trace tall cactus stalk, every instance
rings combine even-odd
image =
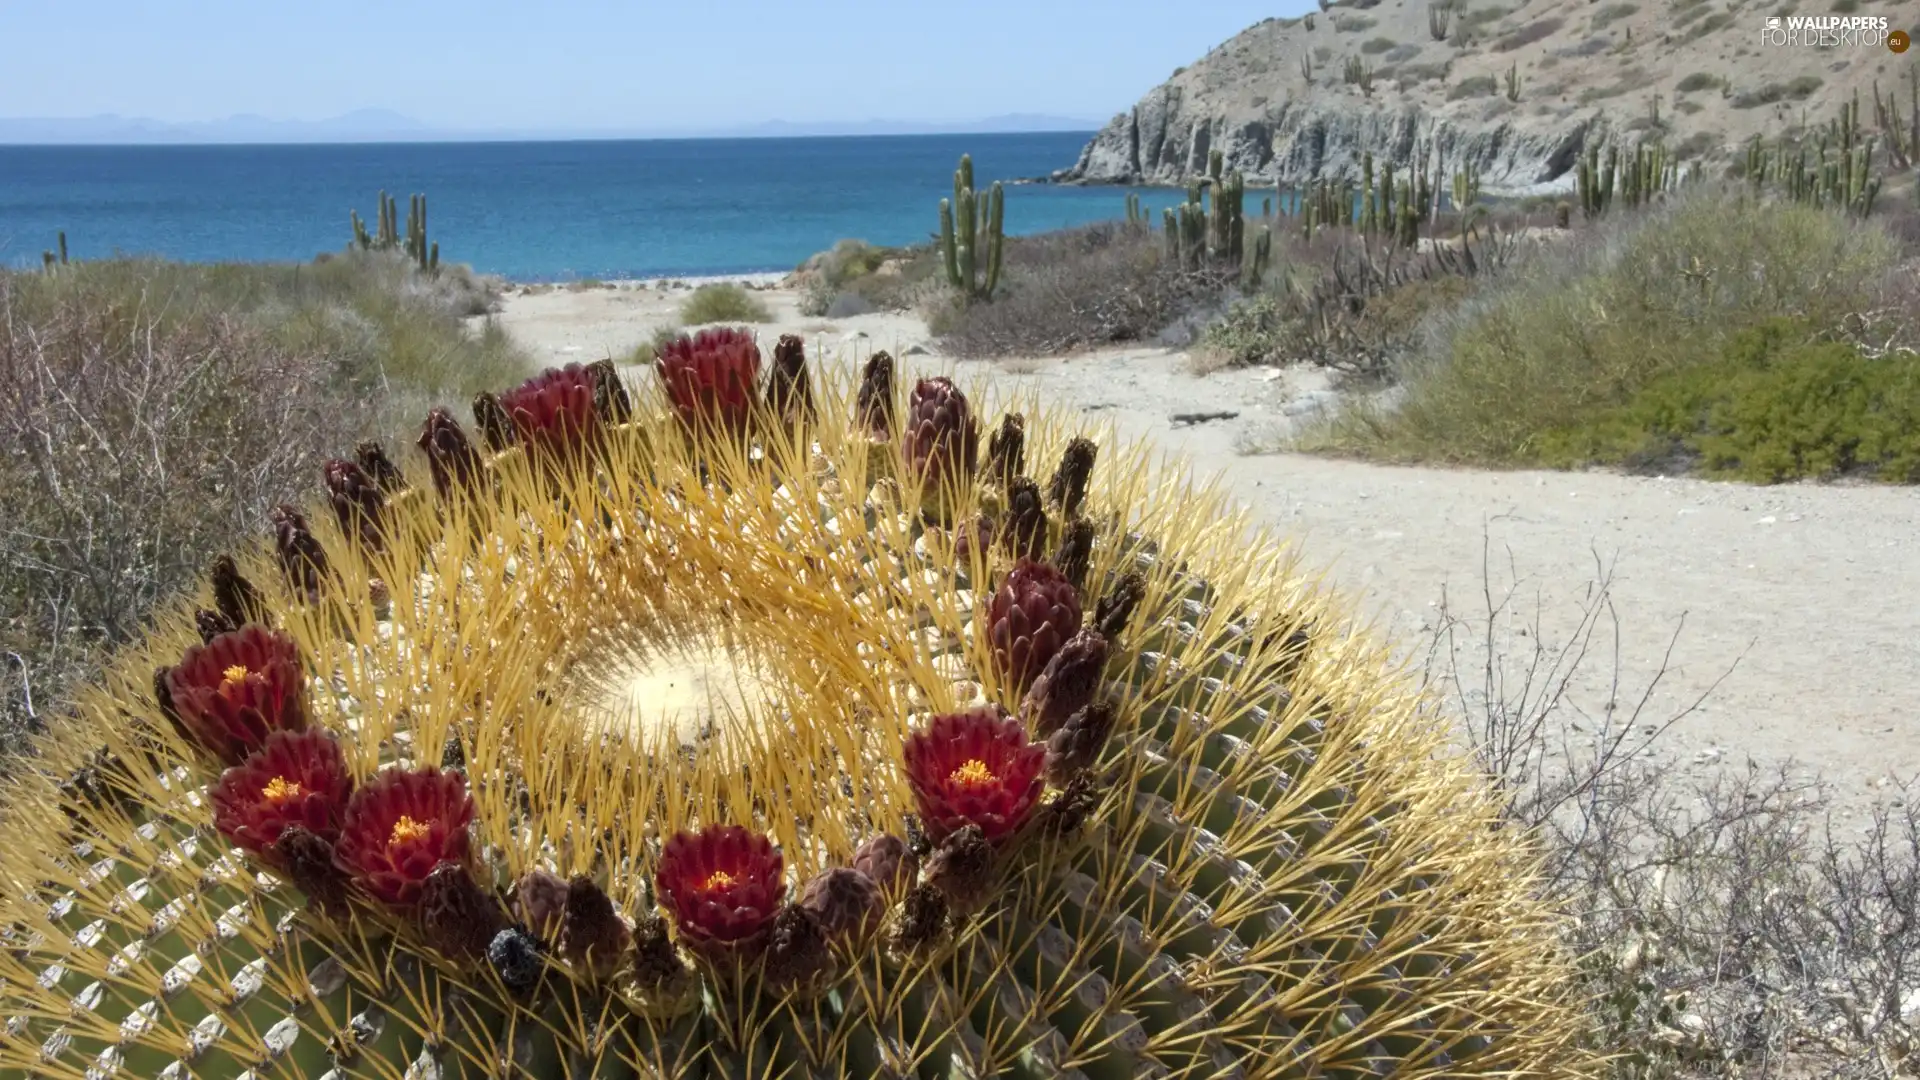
[[[350,224],[352,231],[352,245],[361,250],[402,251],[422,273],[434,273],[438,270],[437,243],[429,238],[426,195],[417,193],[410,196],[408,213],[403,233],[398,216],[397,201],[383,189],[378,196],[378,206],[374,232],[370,234],[365,223],[356,210],[350,209]]]
[[[997,287],[1001,269],[1004,234],[1004,194],[1002,185],[996,181],[982,199],[974,189],[971,155],[963,155],[953,177],[953,198],[941,200],[939,215],[943,259],[949,283],[969,302],[989,300]]]

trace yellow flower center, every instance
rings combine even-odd
[[[736,880],[732,875],[724,871],[716,871],[706,881],[703,887],[704,891],[716,891],[728,888],[734,885]]]
[[[262,798],[267,802],[277,804],[300,797],[304,791],[301,784],[276,776],[265,785],[261,791]]]
[[[222,689],[232,689],[241,686],[246,680],[251,671],[244,665],[236,664],[225,669],[223,673],[223,682]]]
[[[389,841],[389,846],[424,837],[431,831],[429,825],[418,821],[406,815],[401,815],[393,825]]]
[[[982,760],[970,759],[950,774],[950,781],[958,786],[967,787],[975,787],[995,784],[999,779]]]

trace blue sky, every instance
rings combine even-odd
[[[1131,0],[964,0],[948,4],[914,0],[672,0],[668,2],[417,0],[303,2],[298,0],[0,0],[0,117],[77,117],[113,113],[178,122],[250,113],[281,119],[319,119],[362,108],[390,109],[433,124],[456,127],[643,128],[888,119],[955,121],[1019,112],[1105,119],[1214,45],[1261,19],[1310,9],[1314,0],[1206,0],[1185,4]]]

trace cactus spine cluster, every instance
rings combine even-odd
[[[400,249],[423,272],[437,271],[439,263],[439,248],[437,243],[428,239],[426,195],[417,193],[410,196],[409,209],[403,233],[399,223],[396,201],[384,190],[379,193],[376,231],[370,235],[356,210],[349,210],[354,243],[361,250],[391,251]]]
[[[940,242],[948,283],[969,302],[989,300],[996,289],[1000,276],[1004,235],[1004,194],[1002,184],[996,181],[982,199],[975,191],[971,155],[962,155],[953,179],[953,197],[941,200],[939,212]]]
[[[215,562],[210,582],[117,663],[3,796],[12,842],[0,850],[0,1076],[46,1078],[808,1078],[1005,1077],[1027,1080],[1350,1076],[1594,1076],[1555,915],[1535,897],[1527,840],[1500,827],[1496,795],[1444,756],[1446,725],[1289,553],[1142,447],[1095,442],[1058,413],[1012,401],[977,459],[975,407],[947,380],[922,379],[902,410],[888,357],[875,354],[858,397],[834,369],[804,377],[798,342],[781,342],[782,390],[747,385],[759,367],[735,338],[687,344],[683,377],[629,383],[609,363],[555,370],[474,406],[483,441],[436,407],[404,468],[373,443],[326,467],[324,499],[276,508],[264,547]],[[928,524],[926,497],[936,473],[946,527]]]
[[[1225,172],[1223,152],[1214,149],[1209,155],[1206,178],[1191,183],[1184,204],[1163,211],[1167,256],[1187,269],[1226,269],[1237,274],[1248,287],[1258,286],[1271,261],[1272,239],[1270,226],[1255,231],[1250,245],[1244,209],[1245,181],[1241,171]]]

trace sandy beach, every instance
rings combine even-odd
[[[1497,600],[1512,588],[1517,620],[1492,643],[1506,666],[1508,699],[1516,694],[1537,642],[1554,649],[1574,634],[1595,581],[1612,571],[1612,609],[1618,616],[1618,672],[1612,616],[1603,616],[1569,691],[1562,732],[1577,744],[1608,723],[1657,724],[1708,697],[1651,751],[1692,770],[1782,767],[1828,780],[1841,813],[1850,817],[1920,771],[1920,666],[1912,658],[1920,632],[1919,492],[1906,488],[1801,484],[1767,487],[1601,473],[1487,472],[1383,466],[1302,455],[1243,453],[1329,399],[1328,381],[1310,372],[1242,370],[1195,376],[1183,352],[1151,348],[1105,350],[1069,358],[964,362],[942,356],[917,317],[880,313],[837,319],[803,317],[798,295],[773,274],[744,277],[774,316],[754,329],[768,342],[781,333],[800,334],[819,362],[854,365],[878,348],[900,357],[907,374],[950,373],[1032,391],[1187,457],[1198,475],[1222,477],[1232,494],[1300,544],[1305,558],[1411,653],[1424,652],[1446,605],[1482,626],[1455,639],[1469,709],[1481,699],[1487,584]],[[619,358],[669,324],[695,281],[618,282],[596,287],[514,287],[496,318],[544,364]]]

